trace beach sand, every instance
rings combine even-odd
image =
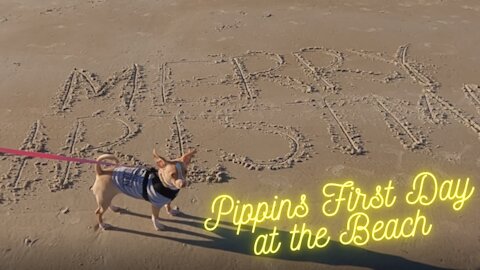
[[[321,214],[322,188],[328,182],[352,180],[371,194],[376,185],[393,181],[400,202],[411,187],[415,174],[430,170],[440,180],[470,177],[470,184],[480,188],[480,92],[478,70],[480,63],[480,4],[476,1],[407,0],[395,1],[142,1],[61,1],[3,0],[0,5],[0,146],[93,159],[102,153],[113,153],[128,165],[153,164],[152,148],[173,159],[192,148],[199,150],[189,170],[190,186],[182,191],[174,202],[185,215],[172,218],[162,211],[166,231],[154,232],[150,219],[150,206],[144,201],[118,196],[113,203],[127,210],[120,214],[106,212],[105,221],[116,227],[109,232],[97,229],[95,215],[96,203],[90,189],[95,177],[92,165],[0,155],[0,269],[300,269],[431,269],[438,268],[476,269],[480,267],[480,218],[478,189],[459,212],[448,202],[437,202],[421,209],[433,226],[430,235],[380,241],[361,246],[343,246],[338,240],[349,216],[344,212],[331,219]],[[211,216],[212,199],[223,193],[243,202],[273,201],[274,196],[298,201],[300,194],[307,194],[310,210],[307,223],[314,229],[325,225],[333,238],[327,248],[263,256],[253,255],[254,234],[244,232],[235,236],[235,227],[228,226],[209,232],[202,227],[205,219]],[[395,208],[373,211],[373,219],[411,216],[416,208],[399,202]],[[278,226],[281,237],[287,237],[294,221],[262,223],[258,232]]]

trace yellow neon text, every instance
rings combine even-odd
[[[362,246],[367,244],[371,241],[382,241],[405,238],[411,238],[420,235],[426,236],[430,234],[433,226],[421,212],[422,206],[427,207],[439,201],[447,201],[451,203],[454,210],[459,211],[474,194],[475,188],[468,178],[463,179],[438,181],[434,174],[427,172],[421,172],[414,177],[409,190],[400,196],[405,197],[404,205],[415,205],[416,212],[407,217],[371,220],[370,216],[366,213],[370,209],[379,209],[383,208],[387,211],[394,206],[397,201],[396,191],[392,180],[382,185],[376,185],[373,191],[365,192],[351,180],[334,183],[328,183],[324,185],[322,191],[324,198],[320,213],[330,217],[337,215],[341,211],[350,212],[347,222],[338,236],[339,242],[345,245],[352,245]],[[205,230],[212,231],[226,222],[235,226],[237,235],[243,230],[255,232],[256,227],[263,223],[303,218],[309,214],[309,207],[307,201],[307,195],[301,194],[297,200],[284,199],[274,196],[272,201],[261,201],[257,203],[243,202],[225,194],[214,198],[211,207],[211,216],[204,221]],[[295,223],[293,227],[289,232],[290,237],[289,249],[294,252],[306,249],[324,248],[329,244],[331,237],[326,227],[321,227],[315,230],[311,230],[307,223]],[[282,245],[276,225],[273,231],[256,236],[253,245],[253,251],[255,255],[274,254],[278,252]]]
[[[350,212],[356,211],[359,207],[364,210],[373,209],[378,209],[382,207],[392,207],[396,201],[396,196],[391,194],[391,192],[394,188],[391,179],[386,186],[377,185],[375,188],[375,194],[369,198],[360,188],[356,187],[354,181],[347,181],[342,184],[332,183],[325,184],[322,191],[325,198],[327,198],[322,207],[323,214],[327,216],[335,216],[339,211],[342,205]]]
[[[432,224],[427,224],[427,220],[425,216],[420,214],[420,210],[418,209],[415,217],[408,217],[402,220],[397,218],[384,221],[380,220],[374,223],[373,226],[370,226],[370,218],[366,213],[360,212],[355,213],[350,216],[347,222],[347,230],[340,235],[340,242],[346,245],[353,244],[361,246],[367,244],[370,240],[377,241],[414,237],[419,229],[424,236],[429,235],[432,229]],[[419,227],[421,222],[421,230]]]
[[[308,215],[309,211],[308,205],[306,201],[307,196],[303,193],[300,197],[300,203],[293,205],[291,199],[283,199],[277,204],[278,196],[274,196],[274,201],[270,204],[266,202],[260,202],[255,205],[250,203],[241,204],[239,200],[235,201],[230,195],[220,195],[215,198],[212,204],[211,213],[215,215],[215,218],[207,218],[204,223],[205,230],[211,231],[215,230],[223,219],[233,213],[232,218],[232,223],[237,227],[236,234],[238,235],[243,225],[251,224],[251,230],[253,234],[257,225],[267,220],[277,221],[286,216],[287,219],[302,218]]]
[[[217,197],[216,197],[212,203],[212,205],[211,210],[214,215],[215,213],[217,208],[220,209],[218,210],[216,219],[208,218],[206,219],[204,223],[204,227],[207,231],[211,231],[215,230],[218,226],[220,222],[223,215],[228,215],[233,209],[233,199],[231,196],[227,195],[221,195]],[[229,210],[225,210],[224,207],[225,201],[228,207],[229,205]],[[215,222],[213,226],[208,225],[211,221]]]
[[[308,249],[318,248],[322,248],[328,245],[331,237],[327,235],[328,233],[327,229],[324,227],[319,228],[316,233],[315,237],[312,242],[312,237],[313,235],[311,230],[306,228],[306,224],[303,222],[301,230],[297,230],[297,224],[295,224],[293,230],[289,232],[291,233],[290,244],[290,249],[293,251],[297,251],[301,249],[304,238],[307,234],[308,237],[307,244]],[[298,240],[296,237],[298,234]]]
[[[462,179],[458,179],[455,183],[453,180],[445,180],[439,185],[438,181],[432,173],[428,172],[420,172],[414,179],[412,186],[412,190],[406,194],[406,202],[411,205],[420,204],[426,206],[433,204],[438,197],[441,201],[445,201],[449,200],[454,202],[452,206],[454,210],[458,211],[463,208],[466,201],[473,195],[475,188],[474,186],[470,186],[470,181],[468,177],[464,183]]]
[[[274,248],[276,241],[276,237],[280,234],[276,232],[278,227],[274,226],[273,232],[268,234],[262,234],[257,237],[254,244],[254,251],[255,255],[268,254],[273,254],[278,252],[281,246],[281,242],[278,242]]]

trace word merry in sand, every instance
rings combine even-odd
[[[467,201],[473,196],[475,188],[471,183],[469,178],[453,180],[449,179],[441,181],[431,172],[421,172],[415,176],[403,199],[396,192],[393,181],[389,181],[384,185],[377,185],[373,192],[366,192],[352,181],[326,183],[322,188],[323,203],[318,212],[328,219],[337,217],[344,212],[349,216],[345,226],[338,236],[339,242],[345,245],[364,245],[372,241],[379,241],[414,237],[418,235],[428,236],[432,231],[433,225],[422,212],[421,209],[442,202],[449,203],[456,212],[463,209]],[[310,229],[306,222],[295,222],[306,218],[311,211],[315,211],[308,203],[306,194],[301,194],[297,200],[281,199],[276,195],[272,202],[262,201],[255,204],[242,202],[227,194],[217,196],[212,202],[211,209],[212,217],[207,218],[204,222],[204,228],[208,231],[213,231],[224,221],[230,222],[235,226],[237,236],[246,230],[241,228],[248,228],[249,233],[254,234],[258,225],[269,222],[269,224],[289,220],[294,222],[291,230],[287,232],[279,231],[275,224],[269,233],[256,234],[253,249],[255,255],[276,254],[282,247],[282,240],[280,235],[288,235],[288,248],[292,251],[299,251],[306,248],[310,249],[326,247],[332,237],[327,228],[323,226],[314,231]],[[399,202],[415,209],[414,214],[408,217],[372,220],[367,211],[391,210],[397,206]]]

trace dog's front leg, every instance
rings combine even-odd
[[[164,225],[160,223],[159,218],[158,220],[159,216],[160,208],[156,207],[157,206],[152,205],[152,220],[154,227],[157,231],[165,230],[165,226]]]

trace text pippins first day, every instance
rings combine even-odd
[[[323,196],[322,205],[316,213],[320,213],[326,218],[334,218],[341,212],[346,211],[349,215],[346,225],[338,236],[340,243],[347,245],[351,244],[361,246],[371,241],[379,241],[429,235],[432,230],[433,225],[422,212],[422,208],[429,207],[436,203],[443,202],[450,204],[454,212],[463,209],[466,203],[474,194],[475,188],[471,183],[469,178],[463,179],[439,181],[432,172],[421,172],[415,176],[408,191],[403,196],[397,195],[392,179],[383,185],[377,185],[373,194],[367,194],[351,180],[327,183],[322,186],[321,192]],[[285,220],[300,220],[308,216],[312,208],[308,203],[308,198],[306,194],[302,194],[296,203],[289,199],[280,199],[276,195],[271,202],[262,201],[255,204],[242,202],[225,193],[216,197],[211,203],[211,216],[204,221],[204,228],[209,231],[213,231],[224,221],[231,222],[236,228],[236,234],[245,233],[254,233],[257,226],[265,221],[278,222]],[[305,223],[295,223],[289,233],[289,243],[284,243],[277,238],[278,234],[277,226],[273,226],[271,233],[256,235],[253,245],[253,250],[256,255],[276,253],[286,244],[291,251],[298,251],[304,248],[312,249],[326,247],[332,237],[326,227],[320,227],[314,234]],[[417,210],[411,216],[404,218],[393,218],[386,220],[371,221],[368,212],[383,209],[392,208],[398,204],[405,204],[413,206]],[[249,232],[242,231],[242,226],[248,226]]]

